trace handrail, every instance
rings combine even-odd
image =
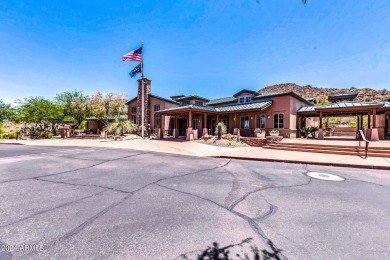
[[[368,156],[368,150],[369,142],[366,138],[362,130],[360,130],[358,131],[359,141],[359,148],[361,145],[361,141],[364,141],[365,143],[365,158],[369,157]]]

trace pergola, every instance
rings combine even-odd
[[[385,121],[386,119],[385,125],[387,129],[389,126],[389,120],[388,115],[390,112],[390,102],[340,102],[338,103],[315,107],[301,107],[298,111],[298,118],[297,116],[298,123],[297,125],[299,126],[301,122],[306,122],[305,118],[310,117],[319,117],[319,122],[318,139],[323,139],[323,132],[322,117],[332,117],[353,116],[357,116],[357,125],[358,130],[363,130],[363,116],[366,115],[368,116],[368,128],[366,134],[367,139],[374,141],[380,140],[378,136],[377,122],[378,124],[376,115],[381,114],[385,114],[386,116]]]

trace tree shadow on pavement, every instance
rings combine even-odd
[[[181,255],[175,259],[182,260],[246,260],[281,260],[285,258],[281,255],[282,250],[276,247],[271,240],[268,240],[269,249],[264,249],[260,251],[258,247],[251,244],[252,238],[248,238],[237,244],[232,244],[224,247],[220,247],[218,243],[214,241],[213,245],[204,250],[199,250],[200,254],[192,255],[190,254],[194,252],[186,253]],[[245,251],[243,252],[236,252],[238,251]],[[246,247],[250,246],[250,248]]]

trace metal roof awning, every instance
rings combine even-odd
[[[253,110],[262,110],[272,105],[272,101],[267,101],[263,102],[257,102],[245,104],[238,104],[226,106],[217,107],[198,105],[195,104],[182,106],[173,108],[170,108],[162,110],[155,112],[158,114],[162,114],[171,115],[181,113],[189,112],[189,111],[205,113],[216,114],[234,112]]]
[[[376,109],[380,111],[384,108],[390,108],[390,104],[387,104],[387,102],[340,102],[332,104],[320,106],[304,106],[298,109],[297,112],[298,114],[309,115],[318,115],[320,111],[325,114],[337,114],[342,115],[365,114],[369,111]]]

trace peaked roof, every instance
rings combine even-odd
[[[243,104],[239,104],[226,106],[218,107],[199,105],[194,104],[181,106],[174,108],[170,108],[158,111],[155,113],[162,113],[171,112],[189,109],[201,110],[205,111],[214,112],[223,112],[240,111],[245,110],[260,109],[264,109],[268,107],[272,104],[272,101],[268,100],[268,101],[257,102],[253,103]]]
[[[159,99],[163,101],[169,102],[175,104],[179,104],[179,103],[173,100],[164,98],[162,97],[151,94],[148,95],[151,97],[155,97],[153,98]],[[137,100],[137,97],[132,98],[134,99],[129,100],[126,104],[127,105],[136,100]]]
[[[242,93],[246,92],[256,95],[260,94],[256,91],[246,89],[242,89],[242,90],[234,94],[233,97],[236,97]]]
[[[205,104],[208,105],[214,105],[228,103],[233,102],[237,102],[237,98],[233,97],[227,97],[223,98],[220,98],[211,100],[207,103]]]
[[[252,98],[254,100],[258,99],[274,97],[279,96],[287,95],[291,95],[300,100],[310,105],[314,105],[311,102],[300,95],[293,91],[284,91],[282,92],[260,92],[259,95],[256,96]]]
[[[176,101],[182,101],[188,99],[196,98],[197,99],[203,100],[207,102],[211,100],[208,99],[197,95],[186,95],[188,96],[179,97],[181,98],[176,98]]]

